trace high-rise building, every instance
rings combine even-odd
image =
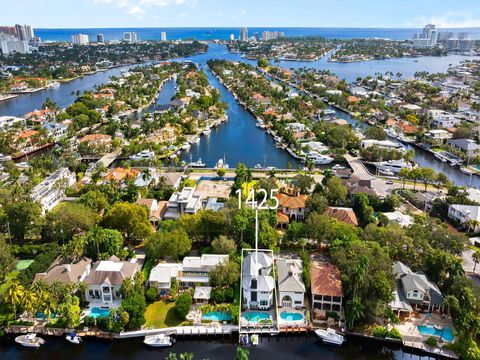
[[[462,38],[464,39],[459,39],[458,46],[458,50],[462,52],[469,52],[473,50],[474,48],[475,42],[473,39],[467,38]]]
[[[258,32],[254,32],[253,37],[256,41],[259,41],[259,33]]]
[[[438,33],[438,38],[436,39],[440,42],[444,42],[448,40],[449,39],[454,38],[454,33],[450,31],[443,31]]]
[[[137,42],[137,33],[135,32],[125,32],[124,35],[124,41],[132,43]]]
[[[278,39],[284,37],[284,33],[283,32],[275,31],[264,31],[262,34],[262,40],[265,41]]]
[[[72,35],[71,40],[72,38],[72,43],[76,45],[84,45],[89,43],[89,39],[88,35],[80,33],[78,34],[76,34]]]
[[[240,34],[240,41],[244,41],[242,42],[248,41],[248,29],[245,27],[241,29]]]
[[[105,41],[104,34],[100,33],[101,34],[97,34],[97,42],[102,43],[106,42]]]
[[[30,48],[28,42],[28,41],[18,39],[12,35],[7,34],[3,33],[0,33],[0,49],[4,55],[8,55],[16,52],[24,54],[30,52]]]
[[[9,35],[13,36],[19,40],[24,41],[28,41],[34,38],[34,33],[32,27],[29,25],[21,25],[17,24],[14,26],[0,26],[0,33],[8,34]]]
[[[469,33],[467,32],[458,32],[457,37],[460,40],[469,39]]]
[[[458,49],[459,43],[459,39],[453,37],[446,40],[447,48],[447,49],[451,51],[456,50]]]
[[[27,34],[24,26],[17,24],[15,26],[17,34],[17,38],[20,40],[24,41],[28,41]]]
[[[434,24],[427,24],[421,33],[417,33],[413,35],[413,46],[419,48],[432,47],[436,45],[437,43],[437,31]]]
[[[29,41],[35,37],[34,34],[32,27],[29,25],[25,25],[24,28],[25,28],[25,32],[27,36],[27,40]]]
[[[1,33],[7,34],[13,36],[17,38],[18,37],[17,32],[15,26],[0,26],[0,33]]]
[[[234,41],[235,39],[235,38],[234,34],[230,34],[229,39],[231,40],[229,41]]]
[[[167,41],[167,33],[164,31],[162,31],[161,34],[161,41]]]

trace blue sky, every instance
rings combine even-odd
[[[396,27],[418,28],[431,22],[442,28],[451,27],[480,27],[480,6],[477,0],[314,0],[135,0],[1,0],[0,24],[28,23],[38,28],[117,27],[213,27],[267,26],[284,27]]]

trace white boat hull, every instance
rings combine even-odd
[[[341,346],[344,342],[345,340],[343,335],[338,334],[332,329],[322,330],[324,329],[316,329],[315,333],[324,343],[332,345]]]

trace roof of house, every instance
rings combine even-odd
[[[194,296],[193,298],[197,300],[209,300],[211,295],[212,287],[208,286],[198,286],[196,287],[195,288]]]
[[[189,269],[201,269],[199,268],[211,269],[229,260],[229,255],[217,254],[204,254],[200,257],[185,257],[183,260],[183,264],[184,270],[188,268]]]
[[[35,281],[43,280],[47,283],[51,283],[59,281],[64,284],[69,284],[76,283],[81,280],[82,275],[86,272],[87,268],[91,265],[92,261],[90,258],[83,257],[75,263],[63,263],[61,258],[59,256],[50,266],[45,272],[36,274],[34,280]]]
[[[280,211],[277,211],[277,223],[280,224],[288,224],[289,222],[289,216],[285,214]]]
[[[306,208],[306,200],[308,199],[308,195],[291,196],[284,194],[277,194],[276,196],[279,202],[279,207],[284,207],[294,209]]]
[[[114,256],[113,256],[107,260],[97,261],[94,265],[91,271],[84,281],[88,285],[100,285],[105,284],[115,286],[120,286],[125,279],[130,278],[139,270],[139,265],[136,263],[132,263],[124,261],[120,261]]]
[[[277,261],[278,287],[279,291],[305,292],[305,287],[304,283],[302,279],[302,264],[301,260],[295,259],[290,259],[278,258]]]
[[[149,277],[149,281],[151,282],[166,283],[170,283],[171,279],[178,276],[178,274],[182,269],[182,264],[178,263],[158,263],[151,271]]]
[[[166,173],[162,174],[163,179],[164,178],[166,186],[172,186],[176,185],[178,181],[182,178],[183,174],[183,173],[176,172],[172,172],[170,173]]]
[[[326,212],[327,215],[345,223],[352,225],[358,226],[358,221],[355,213],[352,208],[338,207],[327,207]]]
[[[246,256],[243,260],[242,267],[243,274],[248,275],[253,275],[258,274],[258,270],[262,268],[269,268],[273,265],[273,260],[271,256],[266,253],[262,251],[258,251],[258,257],[255,254],[255,252],[252,252]],[[257,257],[259,262],[257,264]]]
[[[126,179],[126,178],[135,179],[140,172],[138,170],[134,169],[129,169],[123,168],[117,167],[119,168],[110,169],[104,179],[108,181],[113,181],[120,182]]]
[[[343,290],[340,273],[339,269],[335,266],[331,264],[327,263],[317,263],[311,265],[311,290],[312,294],[317,294],[341,297],[343,297]]]
[[[103,134],[88,134],[90,135],[86,135],[79,139],[79,141],[80,143],[85,142],[90,142],[105,141],[109,141],[113,138],[112,137],[111,135]]]
[[[476,144],[475,140],[469,139],[452,139],[447,141],[449,142],[449,143],[456,146],[457,147],[467,151],[472,150],[476,150],[480,149],[480,145]]]
[[[393,263],[392,267],[394,276],[401,284],[402,289],[405,295],[406,294],[411,291],[418,290],[429,294],[431,304],[439,305],[443,303],[443,298],[442,294],[438,288],[436,284],[429,280],[425,274],[421,272],[414,272],[406,265],[398,261]],[[416,300],[410,299],[409,300],[410,303],[422,303],[423,299]]]

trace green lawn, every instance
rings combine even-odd
[[[147,308],[145,315],[146,322],[145,325],[147,327],[153,327],[158,328],[173,327],[181,325],[183,321],[177,317],[174,311],[175,302],[167,302],[162,300],[151,304]]]

